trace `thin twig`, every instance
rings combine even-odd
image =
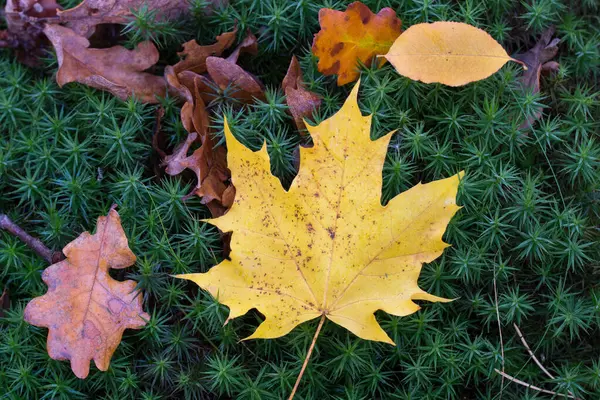
[[[556,378],[541,364],[541,363],[534,354],[528,345],[523,335],[518,326],[517,326],[515,322],[513,325],[522,343],[533,360],[538,366],[549,378],[554,379]]]
[[[35,238],[13,222],[6,214],[0,214],[0,228],[10,233],[18,238],[30,248],[49,263],[52,264],[60,261],[65,258],[61,251],[53,251],[46,247],[40,239]]]
[[[523,335],[516,323],[512,323],[522,343],[533,360],[540,369],[551,379],[555,379],[555,378],[541,363],[530,348]],[[574,394],[570,391],[568,392],[571,397],[575,398]]]
[[[571,394],[567,395],[548,390],[540,388],[534,385],[525,382],[511,376],[497,369],[494,369],[496,373],[500,374],[502,377],[527,388],[535,390],[539,392],[555,396],[563,397],[567,398],[580,399]]]
[[[499,332],[501,349],[502,367],[502,378],[499,398],[502,399],[504,384],[505,359],[504,353],[503,338],[499,309],[498,302],[498,294],[496,282],[496,269],[494,263],[494,272],[493,285],[495,301],[495,308],[497,317],[497,321]]]
[[[316,343],[316,341],[322,328],[326,318],[324,314],[321,317],[319,324],[317,328],[306,356],[301,370],[296,381],[292,391],[288,399],[289,400],[293,399],[298,388],[299,384],[307,366],[312,353]]]

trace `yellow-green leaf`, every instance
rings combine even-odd
[[[455,22],[437,22],[413,25],[398,37],[385,57],[396,69],[401,75],[427,83],[437,82],[452,86],[459,86],[488,77],[497,71],[508,61],[517,61],[510,57],[498,42],[493,39],[489,34],[482,30],[467,24]]]
[[[382,169],[391,133],[373,142],[370,138],[371,116],[362,116],[357,103],[358,84],[356,85],[340,111],[317,126],[307,127],[315,147],[300,149],[300,171],[287,192],[272,174],[266,146],[254,153],[238,142],[226,126],[225,131],[228,150],[228,163],[237,192],[233,206],[224,216],[207,221],[226,232],[232,231],[230,258],[204,273],[182,275],[178,277],[194,281],[230,308],[229,319],[236,318],[256,307],[266,318],[250,338],[276,338],[284,335],[303,322],[323,316],[365,339],[393,343],[376,321],[374,314],[379,309],[398,316],[411,314],[420,308],[412,300],[449,301],[423,291],[416,285],[422,264],[436,259],[448,245],[441,240],[449,221],[458,209],[455,200],[460,174],[442,180],[417,185],[392,199],[386,206],[381,206]]]

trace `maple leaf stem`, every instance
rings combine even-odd
[[[306,356],[301,370],[298,376],[292,391],[288,399],[289,400],[293,399],[298,388],[300,382],[305,371],[313,351],[318,337],[326,319],[325,315],[324,313],[321,317],[319,324],[317,328]]]
[[[51,251],[41,240],[32,236],[16,224],[5,214],[0,214],[0,228],[10,233],[18,238],[30,248],[49,263],[52,264],[62,260],[65,258],[61,251]]]

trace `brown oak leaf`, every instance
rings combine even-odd
[[[198,140],[197,132],[191,132],[184,143],[177,147],[173,153],[165,158],[166,172],[170,175],[178,175],[186,169],[192,170],[197,178],[197,184],[194,193],[202,198],[202,203],[206,205],[214,217],[223,215],[233,202],[234,188],[226,183],[230,176],[227,166],[225,149],[221,146],[214,148],[214,143],[209,135],[204,136],[201,146],[194,151],[191,156],[187,156],[192,145]]]
[[[85,0],[74,8],[59,12],[60,19],[78,34],[83,36],[90,37],[94,32],[96,25],[103,24],[124,24],[130,22],[132,15],[132,10],[136,10],[143,6],[147,6],[149,11],[154,11],[161,20],[175,20],[189,13],[189,0],[153,0],[149,2],[146,0]],[[213,6],[221,7],[227,3],[225,0],[215,0],[206,2],[209,8]]]
[[[532,49],[524,53],[513,55],[514,58],[523,62],[528,68],[524,70],[520,81],[523,89],[536,93],[540,92],[540,75],[545,72],[549,73],[557,71],[559,67],[558,63],[552,60],[558,52],[558,44],[561,42],[559,38],[553,38],[555,31],[555,27],[551,27],[542,33],[541,37]],[[532,126],[533,123],[541,117],[542,113],[540,109],[535,115],[529,117],[521,124],[520,129],[526,129]]]
[[[158,60],[159,54],[154,44],[148,41],[142,42],[133,50],[129,50],[121,46],[99,49],[89,48],[90,42],[84,37],[77,34],[68,28],[57,25],[46,25],[44,32],[55,48],[57,55],[59,67],[57,74],[57,83],[61,86],[70,82],[78,82],[98,89],[107,90],[123,100],[133,96],[146,103],[154,103],[158,102],[157,96],[164,96],[166,92],[166,83],[163,77],[153,75],[143,71],[154,65]]]
[[[173,66],[174,72],[179,73],[183,71],[190,71],[201,74],[206,72],[206,58],[210,56],[219,56],[235,42],[237,30],[236,28],[234,31],[221,34],[216,38],[217,42],[211,45],[201,46],[194,39],[183,44],[183,51],[177,54],[184,58]]]
[[[0,46],[14,48],[16,52],[17,59],[27,65],[32,66],[36,66],[40,57],[44,55],[44,41],[43,28],[45,19],[56,17],[57,10],[61,9],[60,5],[54,0],[7,0],[4,10],[6,19],[7,29],[0,32]]]
[[[256,36],[249,30],[247,30],[245,38],[243,40],[236,48],[227,58],[230,61],[237,63],[239,56],[243,53],[248,53],[254,55],[258,54],[258,42]]]
[[[0,317],[1,319],[4,315],[3,309],[4,310],[8,310],[10,307],[10,302],[9,293],[7,289],[5,288],[0,296]]]
[[[222,91],[227,91],[231,97],[243,103],[253,103],[256,99],[265,100],[264,86],[259,80],[234,62],[220,57],[208,57],[206,61],[207,69],[209,75],[212,79]]]
[[[24,319],[32,325],[48,328],[47,350],[51,358],[58,360],[70,360],[72,369],[76,376],[83,379],[87,377],[92,358],[99,370],[105,371],[109,368],[110,359],[120,342],[125,329],[138,329],[144,326],[150,317],[142,309],[142,297],[136,289],[136,282],[129,280],[120,283],[109,276],[109,268],[120,269],[134,265],[136,258],[130,249],[117,212],[112,208],[107,216],[98,218],[96,233],[92,235],[88,232],[83,233],[63,249],[66,259],[47,268],[42,275],[42,279],[48,286],[48,292],[42,296],[34,298],[25,308]]]
[[[315,93],[306,90],[302,81],[302,72],[297,58],[293,56],[289,67],[287,73],[282,82],[282,87],[286,96],[286,100],[289,110],[293,117],[296,126],[298,130],[303,131],[305,128],[304,118],[312,115],[315,110],[318,109],[321,103],[321,97]]]

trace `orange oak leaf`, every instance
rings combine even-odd
[[[315,110],[319,108],[321,101],[320,96],[315,93],[306,90],[302,81],[302,72],[297,58],[293,56],[289,67],[287,73],[282,82],[282,87],[286,97],[286,101],[295,123],[298,130],[305,130],[304,118],[312,115]]]
[[[173,66],[174,72],[179,73],[183,71],[190,71],[201,74],[206,72],[206,58],[210,56],[220,56],[224,50],[230,47],[234,42],[236,37],[237,29],[222,34],[216,37],[217,42],[211,45],[201,46],[194,39],[183,44],[183,51],[178,53],[178,55],[184,58]]]
[[[385,54],[396,39],[401,33],[401,22],[392,8],[384,8],[376,15],[366,6],[359,2],[354,2],[348,6],[345,12],[324,8],[319,11],[319,21],[321,29],[315,36],[312,48],[313,53],[319,58],[318,70],[326,75],[338,74],[337,82],[339,86],[356,80],[360,76],[357,68],[359,61],[370,67],[373,56]],[[381,58],[377,61],[381,67],[385,59]]]
[[[120,283],[109,276],[109,268],[120,269],[133,265],[136,258],[130,249],[117,212],[112,208],[107,216],[98,218],[96,233],[92,235],[88,232],[83,233],[63,249],[66,259],[47,268],[42,275],[42,279],[48,286],[48,293],[33,299],[25,308],[24,319],[32,325],[48,328],[47,350],[51,358],[58,360],[70,360],[72,369],[76,376],[83,379],[87,377],[92,358],[99,370],[105,371],[109,368],[110,359],[120,342],[125,329],[138,329],[144,326],[150,317],[142,309],[142,296],[135,290],[136,282],[129,280]]]
[[[157,96],[164,96],[166,92],[166,83],[163,77],[153,75],[143,71],[154,65],[158,60],[159,54],[154,44],[148,41],[142,42],[133,50],[129,50],[121,46],[99,49],[89,48],[90,42],[84,37],[77,34],[68,28],[57,25],[46,25],[44,32],[55,48],[57,55],[59,67],[56,78],[59,86],[72,82],[78,82],[98,89],[107,90],[123,100],[133,96],[146,103],[154,103],[158,102]]]

